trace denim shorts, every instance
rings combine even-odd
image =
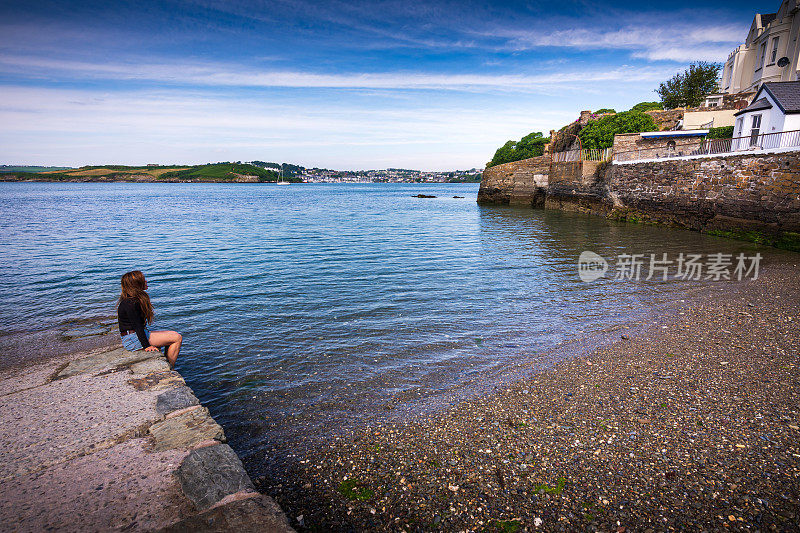
[[[123,346],[126,350],[133,351],[144,349],[136,333],[134,332],[121,337]],[[149,339],[151,331],[145,326],[145,333],[148,339]]]

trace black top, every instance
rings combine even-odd
[[[138,338],[143,348],[146,348],[150,346],[145,330],[145,322],[143,314],[140,308],[138,300],[129,298],[121,300],[118,306],[118,317],[119,327],[121,335],[126,335],[128,331],[132,330],[136,332]]]

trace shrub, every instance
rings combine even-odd
[[[593,114],[601,114],[612,113],[616,113],[616,110],[611,108],[603,108],[598,110]]]
[[[663,105],[659,102],[640,102],[631,108],[631,112],[632,111],[644,112],[652,110],[663,110]]]
[[[653,131],[659,130],[652,117],[641,112],[633,111],[627,111],[619,114],[605,116],[597,120],[591,121],[578,133],[584,148],[595,149],[603,149],[613,146],[614,134]]]
[[[713,139],[733,138],[734,126],[725,126],[727,127],[710,128],[709,131],[708,138]]]
[[[541,132],[534,132],[524,137],[519,141],[508,140],[502,147],[497,150],[492,159],[486,166],[487,168],[501,164],[535,157],[543,155],[544,151],[544,146],[551,140],[543,136]]]

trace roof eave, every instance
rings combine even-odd
[[[771,98],[777,105],[783,114],[787,114],[786,110],[785,109],[778,98],[774,95],[772,91],[769,88],[768,83],[763,84],[761,88],[767,91],[771,97]],[[754,101],[756,100],[754,97]]]

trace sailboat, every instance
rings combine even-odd
[[[277,185],[287,185],[291,183],[288,181],[284,181],[283,178],[283,167],[281,167],[280,175],[279,176],[279,180],[277,181]]]

